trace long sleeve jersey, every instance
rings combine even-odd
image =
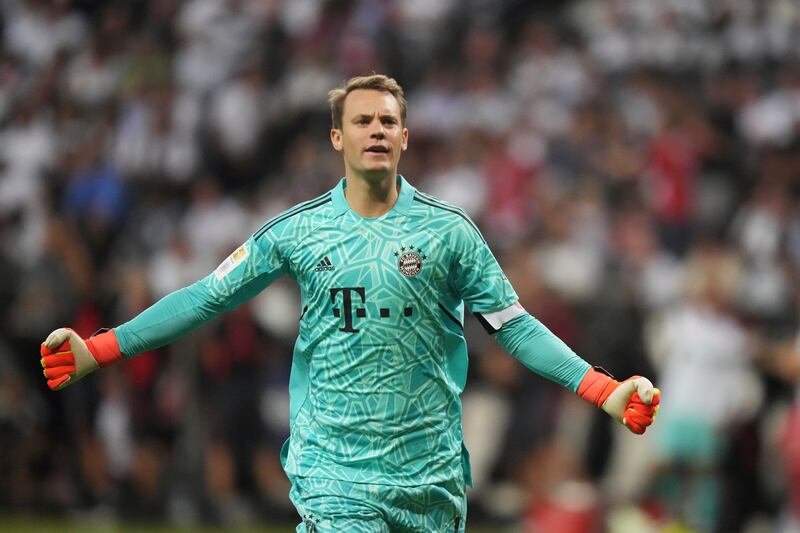
[[[590,367],[519,305],[517,296],[475,225],[462,210],[415,189],[398,175],[399,197],[392,209],[380,218],[364,218],[351,210],[345,198],[346,179],[320,197],[295,206],[267,222],[212,273],[192,285],[169,295],[114,331],[126,357],[166,344],[249,299],[282,275],[290,275],[300,287],[302,312],[290,377],[290,436],[281,454],[288,477],[314,477],[379,484],[418,485],[462,478],[471,484],[468,455],[462,437],[460,396],[465,386],[468,361],[463,325],[465,304],[509,352],[534,371],[574,391]]]

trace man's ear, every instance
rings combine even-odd
[[[408,146],[408,142],[409,132],[407,128],[403,128],[402,135],[403,141],[401,147],[401,148],[404,152],[406,150]]]
[[[337,151],[342,151],[342,130],[335,128],[330,129],[330,138],[333,148]]]

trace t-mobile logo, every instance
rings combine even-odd
[[[333,313],[334,318],[344,318],[344,327],[340,327],[339,331],[350,333],[357,333],[361,330],[354,328],[354,322],[355,318],[366,318],[367,314],[366,307],[362,307],[366,304],[366,291],[364,287],[344,287],[340,288],[331,288],[330,293],[331,303],[334,304]],[[392,313],[390,309],[382,307],[378,309],[379,318],[390,318]],[[413,307],[403,307],[402,311],[403,317],[411,317],[413,314]],[[336,306],[339,299],[337,295],[341,293],[341,307]]]

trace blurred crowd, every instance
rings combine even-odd
[[[800,5],[792,0],[590,0],[538,2],[519,0],[166,0],[136,1],[0,0],[0,453],[0,512],[67,515],[85,519],[234,524],[293,519],[278,453],[288,433],[288,370],[299,313],[296,286],[284,279],[251,301],[174,344],[136,357],[56,394],[47,389],[39,367],[38,344],[56,327],[70,325],[83,336],[122,323],[161,297],[204,276],[268,218],[332,187],[342,173],[341,157],[329,146],[327,92],[355,74],[386,72],[404,85],[409,102],[410,146],[399,169],[417,188],[464,207],[483,231],[526,307],[587,360],[621,377],[644,374],[659,384],[664,398],[656,425],[637,439],[560,388],[527,371],[468,320],[472,364],[464,404],[464,426],[477,487],[470,493],[470,521],[517,527],[525,532],[800,531],[800,423],[798,313],[800,281]]]

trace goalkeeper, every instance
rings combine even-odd
[[[468,359],[462,321],[466,306],[503,348],[533,371],[568,388],[636,433],[643,433],[654,419],[660,394],[645,377],[633,377],[621,383],[585,362],[525,310],[477,228],[462,210],[419,191],[397,173],[400,156],[407,149],[406,104],[402,89],[392,78],[374,75],[354,78],[329,94],[333,122],[329,140],[343,158],[345,175],[331,191],[292,208],[265,223],[207,277],[169,295],[126,323],[84,340],[67,327],[51,332],[40,349],[48,386],[55,391],[70,385],[93,371],[169,343],[249,299],[283,275],[291,275],[300,286],[302,310],[290,377],[290,435],[280,456],[292,486],[290,496],[302,519],[296,531],[337,532],[459,532],[465,529],[466,509],[465,486],[471,484],[469,460],[462,436],[460,395],[465,385]]]

